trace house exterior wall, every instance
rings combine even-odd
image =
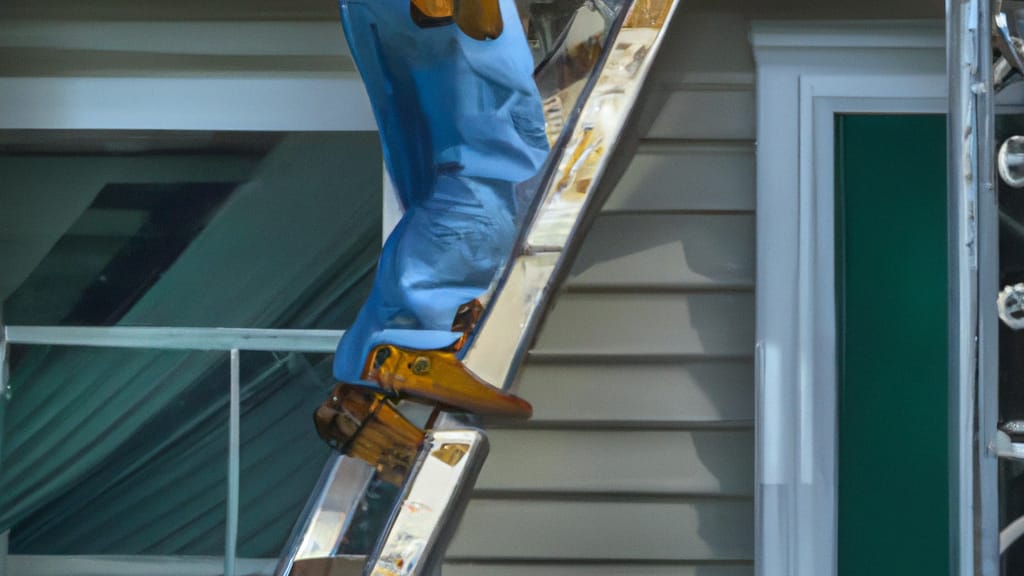
[[[493,450],[448,557],[445,575],[659,575],[748,576],[754,572],[754,384],[752,360],[754,327],[755,85],[748,35],[751,18],[942,18],[942,3],[881,0],[853,3],[806,0],[744,0],[725,6],[714,0],[683,1],[653,75],[654,86],[643,111],[652,124],[630,167],[589,234],[569,279],[531,352],[520,381],[520,393],[534,404],[536,417],[524,426],[494,425],[489,431]],[[313,49],[259,55],[217,54],[217,64],[199,55],[137,54],[131,51],[101,54],[103,46],[19,48],[0,42],[0,52],[20,64],[0,76],[169,76],[331,76],[352,71],[349,59],[333,56],[320,40]],[[195,0],[171,5],[153,0],[125,3],[58,1],[44,3],[12,0],[0,8],[0,19],[130,22],[152,20],[250,21],[336,22],[334,2],[202,2]],[[56,53],[81,59],[77,66],[53,69]]]
[[[802,2],[798,0],[719,2],[698,0],[682,4],[653,75],[654,88],[643,113],[653,121],[631,165],[586,239],[572,275],[551,312],[523,371],[520,392],[534,403],[537,417],[525,427],[491,429],[494,448],[450,554],[445,575],[605,574],[734,576],[754,574],[754,277],[755,265],[755,74],[748,37],[751,19],[903,19],[942,18],[942,5],[914,0],[879,3]]]
[[[684,3],[667,37],[643,114],[653,121],[629,168],[584,242],[571,276],[548,317],[521,376],[520,393],[535,405],[535,418],[524,426],[489,428],[493,449],[450,553],[445,575],[595,574],[740,576],[752,574],[754,525],[753,351],[754,221],[754,77],[745,19],[738,15],[688,11]]]

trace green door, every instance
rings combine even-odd
[[[947,334],[947,241],[945,117],[937,115],[847,115],[836,118],[837,233],[838,429],[838,564],[840,576],[950,575],[948,363]]]

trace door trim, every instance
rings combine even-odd
[[[751,37],[757,70],[757,287],[756,291],[757,475],[756,572],[763,576],[831,576],[836,574],[836,396],[837,384],[834,237],[834,116],[838,113],[947,113],[944,23],[940,21],[871,22],[755,22]],[[962,473],[953,481],[961,495],[970,493],[970,450],[952,457]],[[958,506],[970,506],[971,498],[959,498]],[[953,517],[971,517],[953,510]]]

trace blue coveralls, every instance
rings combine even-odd
[[[483,294],[511,251],[519,224],[515,185],[534,176],[546,158],[548,149],[540,98],[532,76],[533,63],[513,0],[499,0],[505,28],[498,39],[481,41],[468,37],[455,24],[421,29],[411,18],[409,0],[341,0],[342,21],[351,52],[365,83],[381,134],[386,165],[407,212],[385,243],[371,294],[355,321],[339,343],[334,363],[334,378],[344,382],[376,386],[361,376],[370,349],[384,343],[421,350],[448,348],[462,335],[450,331],[458,307]]]

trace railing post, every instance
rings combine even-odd
[[[230,390],[229,413],[229,442],[227,476],[227,507],[225,545],[224,576],[234,576],[237,544],[239,504],[240,416],[240,350],[232,349],[230,353]]]

